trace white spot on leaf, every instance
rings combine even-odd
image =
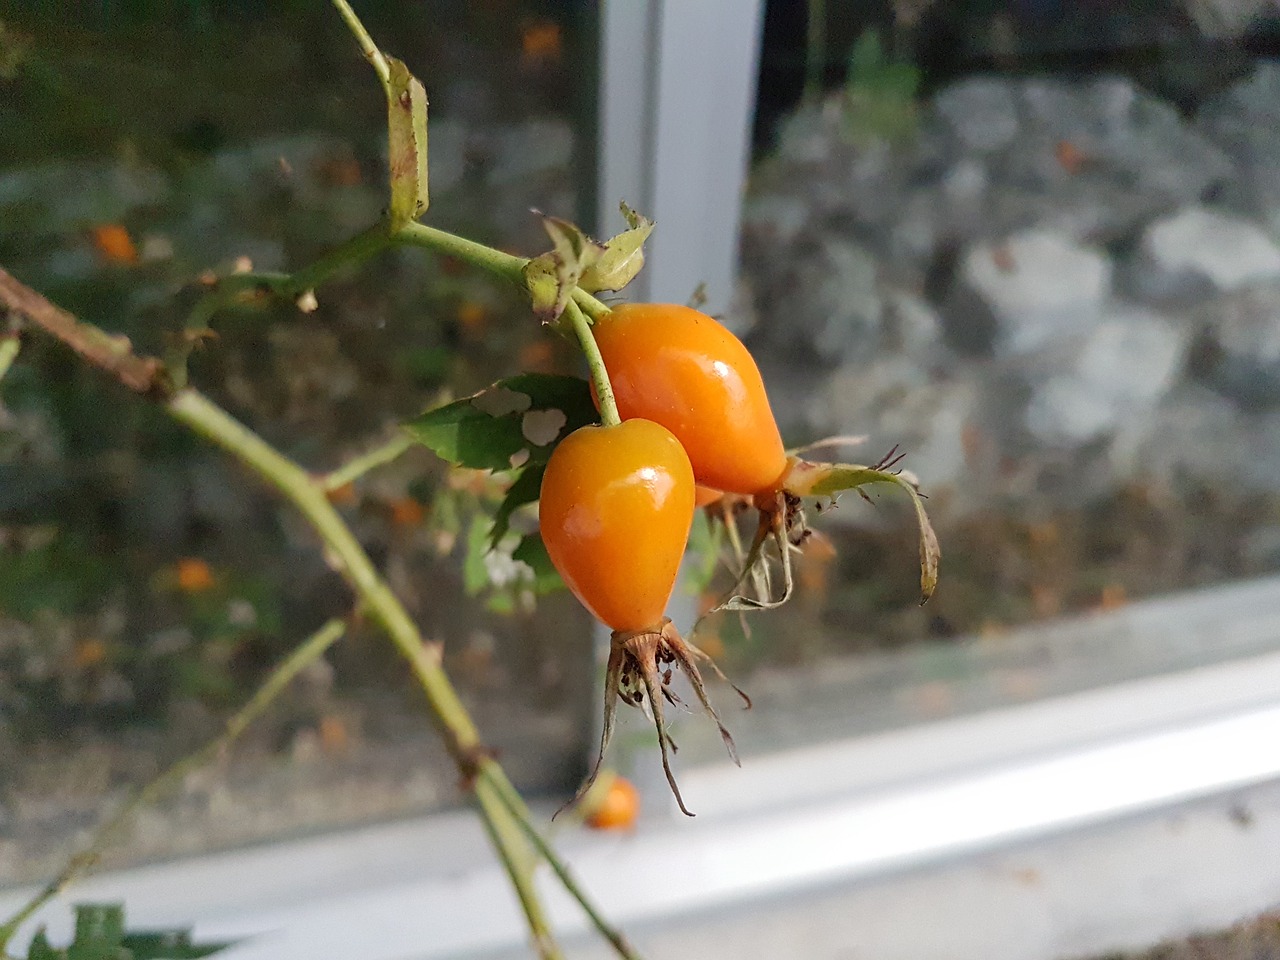
[[[529,409],[532,404],[532,398],[527,394],[511,390],[505,387],[494,387],[477,394],[471,401],[473,407],[493,417],[499,417],[512,413],[521,413]]]
[[[531,410],[522,417],[521,429],[523,436],[535,446],[544,446],[554,441],[567,422],[567,415],[561,409]]]

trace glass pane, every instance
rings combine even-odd
[[[97,818],[168,763],[208,740],[279,659],[327,618],[349,613],[352,599],[303,521],[251,475],[55,345],[32,335],[0,391],[0,884],[47,878]],[[227,3],[0,4],[0,265],[65,308],[132,338],[140,350],[163,353],[177,348],[184,323],[215,274],[297,270],[376,222],[386,205],[386,109],[375,77],[329,3]],[[318,473],[389,440],[399,422],[450,395],[463,395],[518,369],[576,372],[577,353],[544,333],[513,289],[420,249],[383,254],[321,286],[313,313],[288,303],[236,302],[221,312],[191,357],[191,381],[285,452]],[[572,218],[592,203],[579,164],[590,153],[591,19],[580,6],[534,1],[404,3],[359,3],[370,31],[420,75],[431,93],[430,222],[498,246],[533,253],[547,242],[531,206]],[[334,494],[335,502],[430,639],[443,641],[447,665],[491,745],[524,789],[564,789],[578,774],[585,748],[590,640],[584,615],[562,593],[523,613],[523,594],[487,587],[479,553],[466,570],[467,545],[485,534],[477,504],[491,493],[482,475],[449,471],[419,448]],[[371,626],[358,626],[300,680],[225,759],[188,778],[178,796],[140,820],[127,855],[144,859],[455,805],[459,785],[405,668]]]
[[[797,560],[797,595],[780,611],[719,619],[701,642],[757,700],[757,709],[734,723],[769,745],[785,745],[1033,699],[1266,650],[1275,638],[1246,621],[1275,609],[1275,591],[1264,585],[1234,594],[1190,593],[1169,607],[1141,602],[1268,574],[1280,565],[1276,540],[1280,306],[1280,66],[1272,59],[1280,23],[1262,4],[894,4],[881,12],[847,2],[806,5],[825,14],[825,48],[806,29],[804,4],[768,4],[752,180],[746,203],[741,273],[749,314],[734,317],[761,365],[784,436],[792,444],[851,434],[864,439],[814,456],[874,464],[896,447],[926,493],[944,553],[937,594],[919,607],[914,522],[907,499],[888,487],[868,487],[871,505],[850,493],[809,519],[817,533]]]

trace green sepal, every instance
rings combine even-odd
[[[643,266],[645,259],[643,245],[654,228],[654,223],[633,210],[625,202],[620,205],[621,211],[630,228],[605,242],[604,251],[595,262],[584,270],[578,284],[583,289],[592,293],[602,290],[618,291],[624,288],[638,273]]]
[[[605,252],[605,247],[594,240],[573,223],[553,216],[541,215],[543,224],[553,243],[552,249],[529,261],[524,268],[524,278],[534,313],[546,324],[556,320],[564,310],[573,291],[579,284],[584,274]]]

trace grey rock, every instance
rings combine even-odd
[[[433,118],[430,123],[428,144],[429,156],[429,190],[434,194],[441,194],[450,190],[459,184],[467,171],[468,127],[462,121],[451,118]]]
[[[1085,339],[1074,361],[1035,386],[1026,413],[1026,427],[1037,440],[1051,446],[1071,446],[1094,440],[1113,432],[1126,419],[1145,415],[1172,386],[1182,368],[1189,339],[1188,331],[1149,311],[1126,305],[1111,305],[1096,328]]]
[[[936,96],[932,107],[947,123],[953,133],[965,148],[980,153],[990,153],[1007,147],[1018,134],[1018,113],[1012,82],[1002,78],[976,77],[951,85]]]
[[[771,328],[767,335],[776,343],[802,353],[809,352],[831,365],[870,355],[876,348],[884,306],[877,288],[877,261],[864,247],[851,241],[829,236],[814,254],[803,259],[795,269],[794,282],[789,288],[804,294],[787,298],[788,321],[785,326]]]
[[[812,207],[807,198],[799,194],[777,192],[748,198],[744,204],[742,229],[753,240],[783,246],[793,243],[810,220]]]
[[[1189,126],[1173,106],[1147,94],[1138,92],[1126,80],[1107,81],[1116,92],[1112,94],[1116,101],[1127,101],[1127,108],[1117,108],[1116,117],[1103,145],[1106,159],[1131,174],[1137,191],[1184,203],[1198,197],[1214,182],[1231,175],[1232,165],[1228,157]]]
[[[217,527],[228,529],[243,528],[251,524],[253,501],[246,496],[242,478],[230,470],[222,460],[204,459],[191,464],[188,469],[189,509],[194,516],[207,521]]]
[[[803,165],[819,164],[828,158],[839,143],[840,104],[834,100],[828,100],[820,105],[804,105],[779,124],[776,156],[781,161]]]
[[[850,364],[834,372],[811,400],[809,423],[822,435],[867,435],[869,445],[863,456],[864,463],[876,459],[896,443],[909,458],[909,468],[928,481],[930,491],[940,491],[960,482],[966,471],[963,438],[966,426],[978,415],[982,398],[980,384],[972,378],[933,382],[917,365],[903,358],[888,358],[868,364]]]
[[[1169,105],[1134,86],[1127,78],[1101,77],[1083,84],[1053,79],[1028,79],[1019,87],[1024,123],[1019,139],[1001,156],[998,189],[1001,209],[994,218],[1005,231],[1036,223],[1064,230],[1077,239],[1118,240],[1151,217],[1200,198],[1211,187],[1230,179],[1233,164],[1225,153],[1186,121]],[[1063,163],[1062,149],[1074,150],[1080,163]]]
[[[1137,290],[1143,295],[1160,300],[1234,290],[1256,283],[1280,279],[1280,247],[1259,225],[1201,206],[1193,206],[1153,223],[1144,233],[1134,277]]]
[[[1224,200],[1240,211],[1261,218],[1276,232],[1280,232],[1280,138],[1274,134],[1280,127],[1280,61],[1261,61],[1249,77],[1201,106],[1196,123],[1204,134],[1231,157],[1236,165],[1236,173],[1224,192]]]
[[[907,290],[892,288],[884,291],[884,312],[881,344],[884,350],[913,357],[918,361],[926,357],[933,357],[942,344],[944,331],[941,317],[928,301]]]
[[[926,264],[934,254],[940,239],[946,232],[945,225],[939,222],[938,213],[940,205],[935,189],[921,188],[910,193],[901,201],[895,222],[889,226],[887,252],[892,258]]]
[[[1245,407],[1280,406],[1280,285],[1263,285],[1217,299],[1206,305],[1199,318],[1205,323],[1205,356],[1199,372],[1202,379],[1226,397]]]
[[[976,246],[963,258],[959,282],[989,310],[997,325],[995,344],[998,353],[1008,356],[1032,352],[1092,329],[1110,289],[1112,267],[1106,255],[1081,245],[1062,234],[1046,230],[1030,230],[1002,242]]]
[[[1250,421],[1242,421],[1238,416],[1234,426],[1233,434],[1238,448],[1236,457],[1239,462],[1237,471],[1227,473],[1220,464],[1217,469],[1223,483],[1242,490],[1270,493],[1280,493],[1280,414],[1272,412]]]
[[[1240,414],[1233,404],[1203,386],[1180,382],[1145,416],[1131,417],[1121,423],[1113,438],[1109,452],[1113,482],[1118,483],[1127,478],[1141,479],[1161,485],[1168,489],[1176,489],[1186,481],[1203,482],[1227,477],[1241,466]]]
[[[29,168],[6,171],[0,176],[0,235],[5,234],[12,223],[17,229],[56,233],[80,229],[87,223],[117,223],[127,219],[133,210],[141,206],[166,203],[172,187],[161,172],[149,166],[106,162],[52,162]],[[38,223],[32,223],[29,218],[38,214]]]

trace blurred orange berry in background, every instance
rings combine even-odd
[[[391,513],[391,520],[394,526],[405,528],[418,526],[424,518],[425,510],[423,506],[419,501],[412,497],[405,496],[392,500],[389,505]]]
[[[76,643],[73,654],[73,662],[75,667],[83,669],[96,666],[106,660],[108,651],[105,642],[97,638],[86,638]]]
[[[629,780],[615,773],[608,773],[600,777],[583,801],[585,821],[590,828],[601,830],[629,830],[634,828],[639,814],[640,802],[639,792]]]
[[[211,569],[205,561],[199,558],[181,558],[175,566],[175,576],[178,589],[189,594],[204,592],[212,588],[216,582]]]
[[[103,259],[109,262],[130,265],[138,262],[138,252],[126,228],[118,224],[104,224],[92,228],[91,233],[93,244]]]
[[[530,23],[522,29],[521,40],[521,55],[522,65],[526,67],[538,67],[558,63],[562,52],[562,43],[560,26],[556,22],[542,20]]]
[[[349,482],[339,487],[326,491],[326,495],[330,503],[336,506],[347,506],[355,504],[358,499],[357,492],[354,483]]]

